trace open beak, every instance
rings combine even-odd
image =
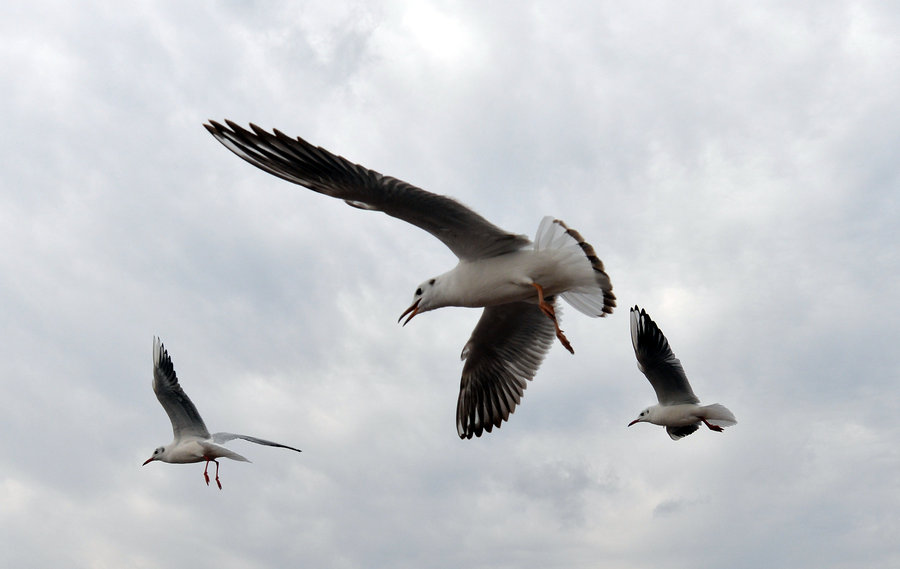
[[[398,324],[408,314],[408,318],[404,321],[402,325],[405,326],[419,311],[419,305],[422,299],[418,299],[408,308],[401,314],[398,320]]]
[[[641,421],[639,420],[641,419],[636,419],[632,421],[627,425],[629,427]]]
[[[155,460],[156,459],[152,457],[148,459],[142,464],[142,466],[147,464]]]

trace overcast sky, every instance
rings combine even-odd
[[[896,2],[329,2],[11,2],[0,17],[0,303],[2,410],[0,421],[0,565],[7,567],[260,568],[264,567],[407,568],[880,568],[900,565],[900,300],[900,111],[900,5]],[[454,266],[454,255],[429,234],[379,213],[365,212],[263,173],[233,156],[201,127],[205,120],[227,118],[295,134],[375,170],[460,200],[506,230],[533,235],[543,215],[561,217],[593,245],[611,277],[620,307],[607,319],[591,319],[565,306],[562,323],[576,355],[555,344],[510,422],[479,439],[460,441],[454,428],[462,349],[481,311],[449,307],[397,324],[417,284]],[[665,332],[703,402],[727,404],[741,422],[723,433],[702,430],[676,443],[657,425],[625,425],[656,398],[636,366],[629,336],[628,306],[643,306]],[[140,464],[171,437],[170,424],[151,389],[152,336],[164,340],[183,385],[211,428],[267,438],[304,449],[299,454],[237,441],[229,445],[254,463],[221,462],[222,491],[203,484],[202,465]]]

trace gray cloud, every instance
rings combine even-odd
[[[0,285],[4,402],[0,430],[0,560],[5,566],[256,567],[295,565],[339,567],[698,567],[884,567],[896,560],[898,359],[898,212],[896,11],[876,2],[753,4],[590,4],[219,3],[120,5],[43,3],[11,7],[0,26],[5,136],[0,139]],[[543,214],[558,215],[592,242],[612,277],[621,308],[604,322],[565,309],[562,323],[577,352],[574,357],[555,346],[508,424],[480,440],[459,442],[453,426],[462,348],[479,313],[447,308],[396,326],[417,283],[452,266],[453,256],[428,235],[380,214],[364,213],[257,171],[228,153],[200,125],[224,117],[285,131],[432,191],[453,195],[508,230],[532,234]],[[152,335],[165,340],[183,384],[210,426],[296,444],[301,456],[235,443],[254,463],[222,462],[223,492],[203,485],[200,465],[139,465],[171,432],[150,388]],[[654,395],[635,365],[628,336],[627,305],[644,305],[666,333],[703,401],[727,403],[741,422],[723,434],[700,432],[674,444],[658,426],[624,426]]]

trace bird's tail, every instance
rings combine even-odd
[[[702,407],[706,421],[716,426],[725,427],[737,424],[737,419],[731,411],[723,405],[717,403]]]
[[[616,302],[616,298],[612,291],[612,285],[609,277],[605,271],[602,261],[598,258],[592,246],[584,240],[578,231],[570,228],[562,221],[551,216],[543,218],[536,233],[534,243],[535,250],[558,249],[564,249],[573,248],[577,251],[579,258],[586,258],[592,268],[595,282],[594,286],[583,286],[571,289],[559,295],[580,312],[592,317],[602,317],[613,312]]]
[[[206,441],[206,442],[201,443],[205,450],[209,451],[215,456],[232,459],[236,461],[251,462],[250,460],[226,447],[216,442],[210,442]]]

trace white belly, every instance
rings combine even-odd
[[[537,302],[537,293],[533,284],[538,284],[543,288],[545,296],[555,295],[574,288],[586,286],[597,286],[592,266],[570,250],[523,250],[510,254],[473,261],[463,261],[455,268],[444,276],[452,282],[456,298],[454,304],[459,306],[478,307],[521,301]]]
[[[199,462],[204,460],[205,450],[198,440],[183,440],[169,452],[169,462],[174,463],[190,463]]]
[[[679,404],[675,405],[657,406],[657,409],[652,418],[651,422],[659,425],[677,427],[690,425],[697,422],[702,418],[699,416],[700,406],[695,404]]]

